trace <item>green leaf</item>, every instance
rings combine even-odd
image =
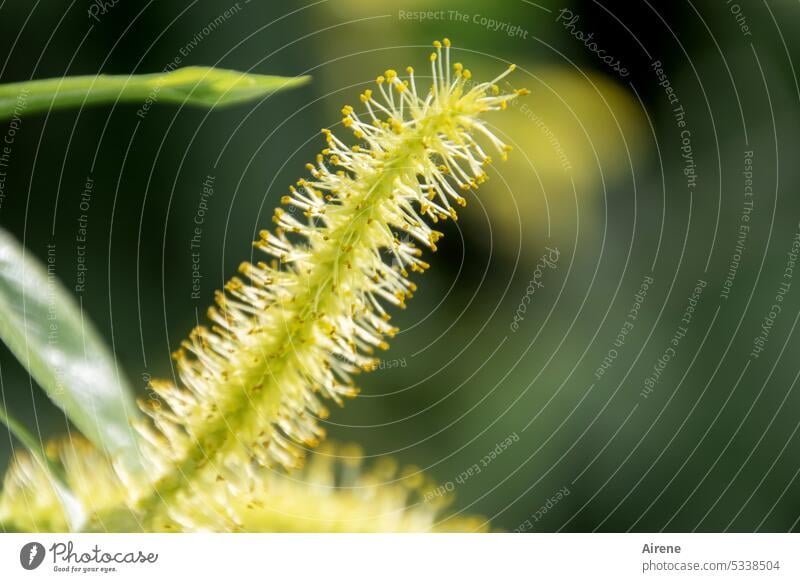
[[[23,424],[6,410],[4,404],[0,403],[0,421],[7,426],[9,430],[28,450],[33,457],[38,461],[49,476],[55,492],[61,503],[70,525],[74,531],[81,529],[86,519],[86,514],[82,505],[70,488],[67,482],[63,466],[51,458],[46,452],[40,440],[34,437]]]
[[[54,247],[48,247],[48,264],[46,269],[8,233],[0,229],[0,337],[31,375],[82,433],[101,450],[106,450],[133,469],[139,466],[139,454],[135,432],[129,423],[137,414],[131,388],[118,372],[113,357],[90,322],[82,313],[72,297],[54,277]]]
[[[6,119],[54,109],[119,102],[133,102],[142,104],[140,112],[149,110],[155,103],[163,102],[192,104],[206,107],[231,105],[259,98],[278,91],[297,87],[307,82],[309,77],[284,77],[241,73],[237,71],[205,67],[184,67],[170,72],[141,75],[114,75],[80,76],[28,81],[10,84],[0,85],[0,119]]]
[[[16,418],[7,411],[4,404],[0,403],[0,421],[7,426],[9,430],[30,452],[47,470],[51,475],[55,479],[62,485],[68,488],[63,467],[58,463],[51,459],[46,453],[40,440],[33,436],[31,432],[27,430],[23,423]]]

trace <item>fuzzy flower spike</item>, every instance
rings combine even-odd
[[[146,442],[149,478],[141,484],[130,483],[130,507],[147,522],[148,516],[170,514],[180,522],[178,498],[220,482],[242,493],[242,473],[258,466],[294,468],[300,465],[306,448],[316,446],[325,435],[317,420],[327,416],[324,399],[340,403],[356,394],[352,376],[375,367],[374,349],[387,349],[386,339],[397,331],[389,322],[388,305],[403,308],[416,289],[407,274],[427,270],[420,246],[435,250],[440,234],[427,223],[457,218],[455,207],[466,204],[462,193],[475,188],[487,178],[485,168],[491,159],[485,150],[496,150],[502,159],[510,149],[479,118],[484,112],[502,109],[525,90],[503,93],[497,83],[515,69],[513,65],[491,82],[475,83],[460,62],[450,66],[450,41],[436,42],[430,58],[432,85],[422,92],[411,66],[405,79],[392,69],[377,78],[377,88],[363,91],[358,108],[344,106],[342,123],[359,142],[351,147],[327,129],[322,130],[328,145],[308,167],[311,177],[297,181],[274,214],[275,231],[262,231],[255,246],[270,258],[262,262],[241,264],[241,276],[230,280],[207,313],[214,325],[197,327],[174,355],[181,383],[154,381],[152,385],[167,406],[143,407],[153,421],[138,427]]]

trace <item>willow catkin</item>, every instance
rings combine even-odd
[[[527,91],[503,92],[498,83],[514,69],[513,65],[490,82],[474,83],[471,72],[459,63],[450,64],[450,43],[446,38],[430,56],[431,87],[421,92],[411,66],[404,79],[392,69],[377,78],[377,88],[363,91],[359,108],[344,106],[342,124],[359,142],[351,147],[327,129],[322,130],[328,145],[307,168],[311,175],[292,186],[274,215],[275,230],[262,232],[254,245],[265,254],[264,262],[241,264],[240,276],[230,280],[207,313],[212,325],[196,327],[175,353],[179,382],[157,381],[151,382],[164,404],[151,399],[143,408],[152,420],[137,427],[143,438],[148,476],[128,484],[130,508],[145,520],[165,521],[181,507],[180,500],[223,483],[237,493],[243,491],[242,480],[255,466],[295,468],[301,465],[306,448],[315,446],[326,436],[318,420],[327,416],[326,399],[339,403],[356,394],[353,375],[376,367],[375,349],[387,349],[386,338],[395,334],[387,307],[403,308],[416,289],[408,274],[427,270],[421,247],[435,250],[441,234],[432,227],[440,220],[457,219],[456,207],[466,204],[463,194],[484,182],[493,149],[503,159],[509,149],[479,117],[489,111],[505,109],[508,102]]]

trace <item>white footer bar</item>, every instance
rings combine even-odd
[[[511,580],[611,580],[618,582],[633,580],[739,581],[756,580],[800,580],[800,536],[791,534],[406,534],[395,535],[307,534],[0,534],[0,580],[112,580],[116,581],[167,580],[169,576],[202,575],[202,580],[232,581],[237,580],[318,580],[326,582],[458,580],[488,582]]]

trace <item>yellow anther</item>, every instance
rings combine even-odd
[[[444,46],[449,48],[451,46],[451,42],[449,38],[444,38],[443,41]]]
[[[414,71],[413,67],[409,66],[406,69],[407,74],[411,75],[412,73],[413,75]]]
[[[431,53],[430,57],[430,61],[433,62],[437,60],[437,54],[435,53]]]
[[[441,49],[442,47],[442,43],[439,41],[437,40],[433,42],[433,46],[438,49]]]
[[[382,75],[381,75],[376,78],[376,82],[380,85],[384,83],[385,81],[385,77]]]

